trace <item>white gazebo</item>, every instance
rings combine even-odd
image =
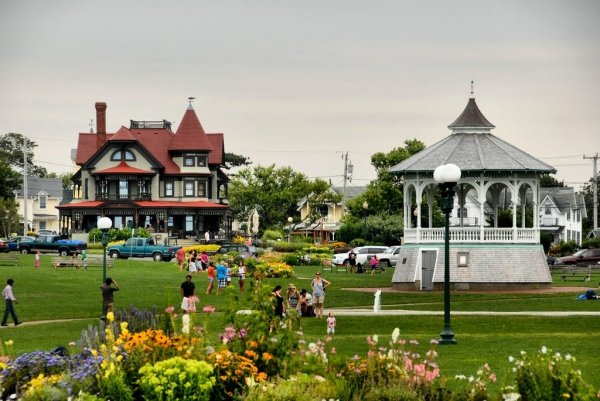
[[[456,194],[450,220],[450,280],[453,290],[512,288],[548,288],[552,280],[540,240],[539,175],[557,172],[554,168],[491,134],[494,127],[481,113],[474,98],[470,98],[464,111],[448,128],[452,131],[451,135],[391,168],[390,172],[399,175],[404,185],[404,243],[392,281],[393,287],[399,290],[424,290],[441,289],[444,281],[444,226],[435,223],[434,205],[438,205],[435,195],[439,189],[432,174],[438,166],[451,163],[459,166],[462,175],[455,188]]]

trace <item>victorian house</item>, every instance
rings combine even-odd
[[[542,288],[550,286],[552,280],[540,240],[543,223],[542,204],[546,197],[542,197],[540,189],[540,175],[557,172],[553,167],[506,142],[491,133],[495,126],[488,121],[478,108],[474,98],[470,98],[464,111],[449,127],[452,134],[391,168],[390,172],[400,175],[404,185],[404,242],[392,281],[394,288],[424,290],[441,289],[445,280],[444,273],[444,227],[435,227],[433,223],[435,198],[438,188],[433,172],[439,166],[452,163],[459,167],[462,174],[455,187],[456,197],[450,220],[450,282],[453,289]]]
[[[203,128],[190,102],[176,132],[172,131],[170,121],[130,121],[129,127],[123,126],[113,133],[106,133],[106,103],[96,103],[97,133],[79,133],[77,148],[74,152],[74,162],[79,167],[73,177],[74,187],[74,199],[68,204],[59,206],[61,232],[86,232],[95,227],[98,219],[104,216],[111,218],[114,227],[145,227],[154,232],[169,233],[174,236],[187,236],[196,237],[200,233],[210,232],[212,237],[228,237],[231,231],[231,213],[225,201],[227,190],[228,178],[222,169],[224,165],[224,138],[222,133],[206,133]]]

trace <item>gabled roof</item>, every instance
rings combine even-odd
[[[137,174],[135,175],[144,174],[152,175],[155,174],[151,171],[144,170],[137,168],[131,166],[126,163],[126,161],[121,161],[117,166],[94,172],[94,174]]]
[[[555,169],[549,165],[495,136],[489,132],[494,126],[482,115],[473,99],[469,99],[469,103],[459,118],[449,126],[453,130],[453,134],[430,146],[393,167],[388,171],[398,174],[424,172],[432,172],[440,165],[451,163],[456,164],[463,172],[480,172],[484,171],[546,173],[556,173]],[[470,128],[469,132],[461,132],[461,128]]]
[[[107,140],[111,141],[136,141],[137,139],[131,132],[130,130],[122,126],[114,135],[112,135],[110,139]]]
[[[487,128],[491,129],[495,127],[494,125],[489,122],[481,112],[478,107],[476,103],[474,98],[470,98],[467,105],[462,113],[453,123],[447,127],[451,129],[456,128]]]
[[[35,176],[28,176],[27,181],[27,187],[28,197],[37,196],[38,193],[43,192],[50,197],[55,198],[62,198],[63,194],[62,182],[62,178],[43,178]],[[18,189],[19,193],[18,195],[21,197],[23,196],[23,188],[21,184]]]
[[[540,195],[540,199],[543,201],[546,197],[550,198],[558,210],[562,213],[566,213],[573,209],[578,209],[579,207],[574,189],[573,187],[541,187],[539,190]]]
[[[175,135],[172,140],[169,146],[169,151],[204,151],[208,152],[214,149],[204,130],[193,108],[190,104],[184,115]]]

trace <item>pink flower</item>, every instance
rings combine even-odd
[[[489,375],[489,378],[491,382],[495,383],[497,379],[496,375],[492,373],[492,374]]]
[[[203,312],[210,314],[215,312],[216,308],[214,306],[208,305],[203,308]]]
[[[175,311],[175,310],[174,306],[170,305],[172,306],[168,306],[165,310],[165,312],[169,314],[173,314]]]

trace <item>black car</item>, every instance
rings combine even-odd
[[[243,256],[258,256],[258,253],[256,247],[243,244],[231,243],[233,244],[224,244],[215,252],[218,254],[224,254],[232,252],[236,252]]]

